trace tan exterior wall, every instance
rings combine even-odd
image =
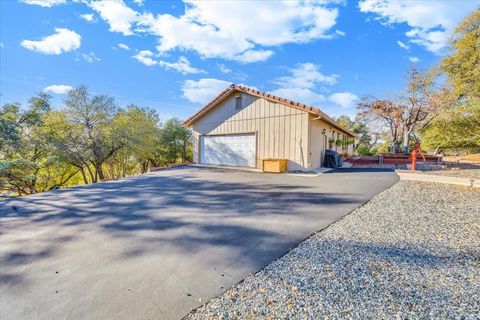
[[[310,139],[310,148],[312,168],[317,168],[323,165],[324,154],[326,145],[328,148],[328,138],[327,134],[329,129],[329,125],[324,122],[320,120],[314,120],[315,117],[312,115],[310,115],[310,126],[311,130]],[[323,132],[324,128],[326,133],[324,136]]]
[[[354,154],[352,144],[345,148],[331,144],[328,140],[346,137],[344,133],[321,120],[316,119],[315,115],[285,105],[242,93],[242,110],[236,110],[234,94],[195,122],[192,127],[195,141],[194,152],[194,162],[200,163],[199,145],[200,135],[240,134],[245,133],[255,133],[257,141],[256,160],[256,167],[261,168],[263,158],[282,158],[288,160],[288,170],[303,169],[314,169],[323,165],[324,151],[330,148],[340,153]]]
[[[331,149],[336,151],[340,153],[347,153],[352,156],[353,152],[353,145],[351,144],[346,147],[336,146],[335,143],[331,143],[329,139],[342,139],[347,137],[347,134],[333,127],[321,120],[315,120],[315,115],[310,115],[310,146],[311,160],[312,168],[317,168],[323,165],[324,154],[326,149]]]
[[[192,127],[195,141],[194,156],[194,161],[199,163],[199,135],[208,135],[244,133],[256,133],[257,144],[256,163],[257,168],[261,168],[262,159],[269,158],[284,158],[288,160],[288,169],[291,170],[311,167],[309,149],[309,142],[310,128],[309,113],[261,98],[242,93],[242,101],[243,107],[240,111],[235,109],[235,97],[232,95],[201,118],[194,122]]]

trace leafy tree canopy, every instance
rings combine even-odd
[[[81,183],[87,184],[96,182],[100,179],[112,179],[147,172],[149,168],[191,159],[192,154],[191,131],[182,126],[180,119],[171,119],[162,124],[156,112],[152,110],[132,105],[120,109],[112,97],[105,95],[92,95],[84,85],[70,90],[65,101],[65,107],[53,110],[50,106],[50,97],[43,93],[31,98],[26,109],[15,103],[6,104],[0,108],[0,196],[22,195],[54,189]]]
[[[461,98],[475,99],[477,103],[480,99],[480,7],[461,22],[456,28],[453,35],[453,39],[451,43],[452,53],[442,61],[440,68],[447,75],[456,95]]]
[[[439,117],[435,118],[421,133],[422,142],[424,147],[435,151],[480,152],[480,7],[456,27],[451,44],[452,51],[450,55],[443,60],[439,69],[444,72],[453,90],[453,97],[455,101],[455,108],[443,110]]]

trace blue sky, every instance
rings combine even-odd
[[[414,64],[422,68],[432,67],[448,52],[447,39],[455,25],[480,5],[480,1],[391,1],[383,0],[361,1],[258,2],[248,1],[127,1],[11,0],[0,2],[0,99],[2,104],[13,101],[24,103],[34,94],[43,90],[52,94],[56,106],[61,107],[65,91],[74,86],[85,84],[95,93],[103,93],[115,97],[120,107],[131,103],[155,109],[163,119],[174,116],[184,119],[230,83],[239,83],[319,107],[332,116],[355,115],[355,102],[366,94],[379,97],[395,94],[403,88],[405,72]]]

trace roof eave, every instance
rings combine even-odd
[[[353,137],[356,137],[354,133],[343,127],[323,112],[320,109],[287,99],[280,97],[254,89],[234,84],[231,84],[196,113],[182,123],[188,127],[192,127],[193,123],[207,113],[219,103],[229,96],[232,92],[237,91],[249,94],[275,102],[283,104],[309,113],[318,116],[320,119],[334,127],[349,134]]]
[[[191,127],[196,120],[201,117],[208,112],[217,104],[222,101],[223,101],[224,98],[228,97],[231,92],[234,91],[234,86],[232,83],[232,85],[223,90],[221,93],[216,96],[210,101],[202,108],[190,117],[181,123],[185,126],[190,127]]]
[[[322,116],[323,115],[318,115],[318,120],[321,120],[336,128],[337,129],[342,131],[350,135],[355,138],[356,138],[356,134],[351,131],[341,126],[333,120],[328,117]]]

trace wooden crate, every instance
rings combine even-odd
[[[285,172],[287,169],[287,160],[285,159],[263,159],[263,172],[280,173]]]

